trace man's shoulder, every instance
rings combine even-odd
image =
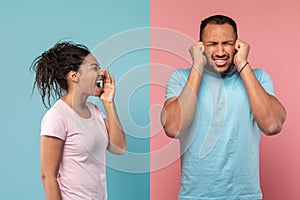
[[[270,79],[270,77],[268,73],[266,72],[267,71],[261,68],[256,68],[252,70],[254,71],[253,72],[258,80],[265,79],[267,78]]]
[[[191,67],[187,68],[178,68],[173,70],[172,75],[173,76],[179,76],[188,77],[189,74],[191,70]]]
[[[254,68],[253,71],[256,75],[257,74],[266,73],[264,69],[260,68]]]

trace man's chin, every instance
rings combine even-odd
[[[215,64],[209,67],[211,68],[208,70],[211,70],[215,72],[222,73],[227,73],[232,71],[233,67],[234,66],[227,66],[229,65],[221,66],[216,66]]]

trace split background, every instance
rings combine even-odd
[[[108,155],[109,163],[107,169],[107,176],[109,200],[148,200],[175,200],[179,184],[180,172],[178,142],[170,139],[165,136],[159,123],[159,112],[164,100],[165,83],[171,70],[180,67],[188,67],[191,60],[188,55],[189,45],[198,38],[200,20],[212,14],[225,14],[235,19],[238,25],[239,38],[251,44],[249,61],[252,67],[264,68],[272,77],[276,94],[287,109],[288,117],[281,134],[273,137],[262,136],[260,165],[261,169],[261,184],[265,200],[300,200],[299,182],[300,178],[300,153],[298,128],[300,107],[298,103],[298,93],[300,84],[298,59],[300,42],[299,13],[300,4],[295,0],[262,0],[245,1],[229,0],[225,2],[220,0],[212,1],[195,0],[185,1],[160,0],[142,1],[135,0],[129,1],[99,1],[93,0],[81,2],[55,0],[51,1],[16,1],[0,0],[0,37],[1,75],[0,84],[1,91],[0,118],[1,128],[0,153],[0,199],[15,200],[44,199],[42,184],[40,180],[39,157],[39,132],[40,120],[46,111],[36,90],[31,97],[34,74],[28,71],[33,59],[62,39],[70,40],[86,45],[100,57],[99,61],[115,75],[117,84],[116,104],[127,135],[129,156],[115,157]],[[115,55],[109,60],[100,56]],[[118,55],[113,54],[117,48],[122,53]],[[127,98],[123,99],[123,93]],[[127,108],[126,112],[121,108]]]

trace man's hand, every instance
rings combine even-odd
[[[201,73],[203,72],[204,68],[207,63],[207,58],[205,54],[206,54],[203,43],[202,42],[198,42],[196,43],[190,47],[189,51],[193,61],[193,67],[196,69]]]
[[[249,44],[246,43],[238,39],[237,39],[235,43],[235,48],[237,51],[237,52],[234,57],[234,62],[236,66],[238,71],[240,71],[243,66],[244,65],[248,62],[247,60],[250,48]]]

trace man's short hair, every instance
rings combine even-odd
[[[237,28],[236,24],[234,20],[227,16],[221,15],[214,15],[205,19],[201,22],[200,29],[200,33],[199,37],[201,42],[202,40],[203,32],[205,27],[209,24],[218,25],[223,25],[227,23],[228,24],[232,26],[235,34],[236,35],[236,39],[238,38],[237,29]]]

